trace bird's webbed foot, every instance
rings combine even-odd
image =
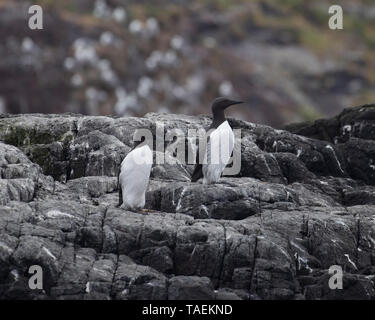
[[[141,210],[141,213],[146,214],[152,213],[157,211],[150,209],[148,209],[145,208]]]

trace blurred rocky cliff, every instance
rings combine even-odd
[[[20,1],[0,0],[0,112],[19,113],[39,112],[50,113],[72,112],[93,115],[143,115],[149,111],[180,113],[192,115],[208,113],[211,100],[218,95],[238,97],[248,102],[248,108],[230,114],[252,121],[278,126],[289,122],[314,119],[320,116],[331,116],[349,105],[363,104],[375,99],[374,89],[375,45],[375,1],[355,0],[339,1],[344,10],[344,30],[334,31],[328,29],[328,1],[273,1],[160,0],[154,1],[124,0],[56,0]],[[44,7],[44,29],[36,31],[28,28],[28,6],[37,3]]]

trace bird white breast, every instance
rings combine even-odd
[[[148,145],[136,148],[129,153],[122,162],[121,166],[121,170],[119,178],[120,186],[122,189],[123,201],[125,206],[135,209],[143,208],[145,204],[145,195],[148,185],[152,166],[153,156],[152,152]]]
[[[202,166],[203,178],[203,183],[208,184],[215,183],[218,181],[230,158],[234,147],[234,135],[232,129],[227,121],[225,121],[217,128],[211,132],[204,159],[204,162]]]

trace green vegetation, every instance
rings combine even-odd
[[[302,118],[303,121],[312,121],[318,119],[323,118],[323,116],[319,111],[312,107],[307,106],[303,106],[300,110],[300,114]]]
[[[300,41],[302,45],[307,47],[318,53],[321,53],[329,50],[330,46],[334,44],[329,40],[329,36],[314,28],[309,28],[303,29],[299,29],[299,35]]]
[[[305,2],[304,0],[285,0],[281,2],[279,2],[280,6],[285,6],[287,8],[295,10],[301,8]]]
[[[15,126],[14,127],[12,123],[8,124],[0,126],[0,136],[3,141],[8,144],[13,145],[17,147],[25,147],[30,145],[43,144],[47,144],[51,143],[55,141],[59,141],[63,143],[68,143],[74,138],[73,133],[69,131],[65,133],[60,136],[55,136],[50,133],[25,126]]]

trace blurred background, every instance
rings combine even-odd
[[[242,119],[279,127],[287,123],[334,115],[346,107],[375,102],[375,0],[322,1],[282,0],[151,0],[52,0],[18,1],[0,0],[0,113],[53,113],[72,112],[93,115],[141,116],[148,112],[180,113],[193,115],[210,113],[210,103],[217,96],[227,96],[248,101],[247,105],[230,110],[229,115]],[[33,4],[40,4],[44,10],[44,30],[30,30],[28,26],[28,7]],[[344,9],[344,30],[330,30],[328,26],[328,7],[339,3]]]

